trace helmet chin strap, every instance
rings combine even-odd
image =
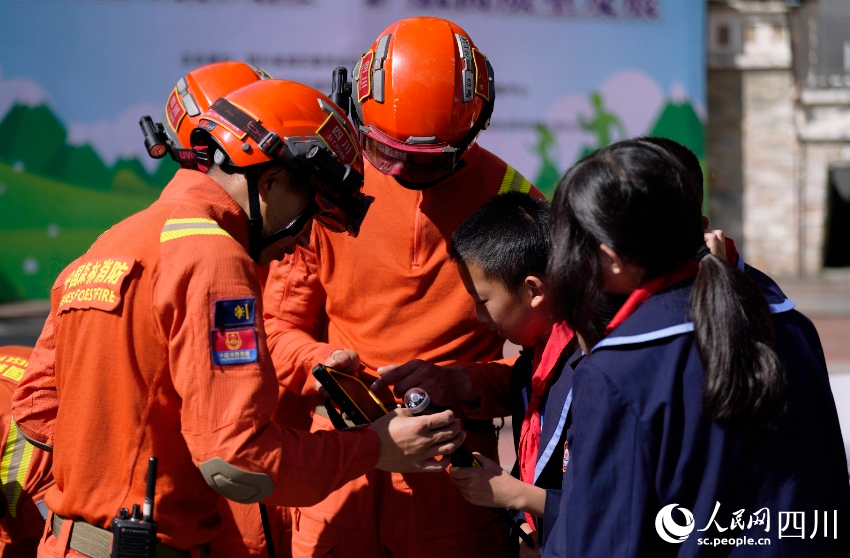
[[[266,237],[262,235],[264,221],[260,210],[259,197],[259,178],[265,169],[261,166],[246,169],[244,174],[248,187],[249,215],[249,228],[248,249],[249,255],[255,262],[259,264],[260,254],[264,249],[284,238],[295,236],[306,226],[306,222],[312,219],[319,208],[315,201],[311,201],[290,225]]]
[[[262,234],[263,228],[263,219],[260,208],[259,197],[259,179],[261,172],[255,168],[247,168],[244,174],[247,182],[248,190],[249,214],[249,225],[248,248],[249,255],[255,262],[259,262],[260,253],[267,245],[263,240]]]
[[[248,250],[249,255],[255,262],[259,262],[260,253],[267,246],[263,242],[262,234],[264,222],[260,208],[259,191],[259,179],[265,169],[264,165],[248,167],[242,171],[237,167],[233,166],[227,155],[220,147],[216,146],[212,150],[212,162],[220,167],[222,171],[228,174],[238,173],[243,175],[247,181],[248,199],[248,215],[249,219]]]

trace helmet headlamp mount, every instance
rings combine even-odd
[[[201,159],[194,149],[187,149],[179,147],[165,131],[163,124],[159,122],[154,122],[150,115],[145,115],[140,118],[139,124],[144,137],[144,144],[149,156],[155,159],[163,158],[167,153],[175,161],[185,168],[197,168]]]

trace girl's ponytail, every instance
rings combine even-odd
[[[771,313],[764,297],[755,284],[745,273],[700,249],[698,253],[699,269],[690,297],[690,303],[697,347],[704,369],[704,385],[703,402],[705,411],[712,419],[740,426],[749,431],[771,429],[782,410],[786,383],[785,374],[775,350],[775,335]]]

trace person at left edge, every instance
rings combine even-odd
[[[43,532],[47,509],[43,501],[45,492],[54,484],[51,454],[28,443],[13,426],[10,411],[12,395],[27,366],[33,347],[10,345],[0,347],[0,433],[2,440],[0,447],[0,541],[0,558],[35,558],[39,540]]]
[[[51,294],[52,310],[13,399],[12,414],[21,432],[36,445],[53,451],[56,486],[45,495],[50,514],[40,545],[41,556],[106,556],[112,536],[106,529],[119,510],[143,501],[148,457],[159,457],[155,521],[162,555],[206,555],[205,546],[221,527],[217,507],[222,497],[245,503],[262,501],[283,505],[311,505],[344,483],[374,467],[404,471],[441,471],[445,466],[433,457],[455,450],[465,438],[451,412],[418,418],[399,408],[363,430],[311,434],[279,427],[269,420],[277,402],[277,384],[266,344],[256,266],[284,256],[309,238],[313,218],[331,230],[356,235],[369,202],[361,193],[360,157],[347,122],[327,97],[307,86],[277,79],[253,82],[218,100],[207,110],[191,138],[192,146],[205,146],[210,168],[207,174],[181,168],[155,203],[104,232],[86,253],[60,273]]]

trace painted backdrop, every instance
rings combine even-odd
[[[673,0],[0,0],[0,271],[0,302],[47,297],[55,276],[108,226],[151,203],[177,167],[171,162],[154,161],[146,156],[137,120],[147,113],[159,121],[167,95],[184,72],[211,61],[233,59],[251,61],[276,77],[301,81],[328,94],[333,67],[351,67],[382,29],[395,20],[414,15],[434,15],[453,20],[466,29],[494,66],[497,97],[492,124],[478,139],[551,195],[559,175],[583,154],[615,140],[644,133],[682,140],[703,158],[703,127],[705,119],[704,2]]]

